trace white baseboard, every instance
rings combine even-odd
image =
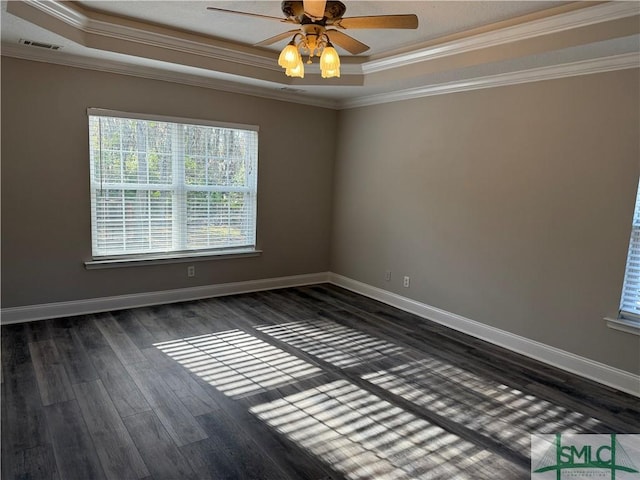
[[[21,307],[5,308],[1,310],[0,324],[6,324],[19,323],[45,319],[79,315],[178,302],[265,290],[314,284],[327,282],[329,274],[325,272],[319,273],[263,279],[162,291],[105,297],[82,300],[33,305]]]
[[[330,272],[318,273],[238,282],[145,293],[7,308],[1,309],[0,324],[8,324],[63,317],[194,300],[220,296],[329,282],[403,310],[550,365],[587,378],[631,394],[640,397],[640,376],[546,345],[428,305]]]
[[[640,376],[577,355],[470,319],[437,308],[337,274],[329,273],[329,282],[336,285],[430,320],[480,339],[561,369],[581,376],[630,394],[640,397]]]

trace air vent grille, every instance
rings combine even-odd
[[[46,43],[30,40],[25,39],[21,39],[20,38],[19,43],[24,45],[36,47],[51,50],[59,50],[63,47],[62,46]]]
[[[302,89],[293,88],[289,87],[281,87],[280,90],[284,92],[291,93],[301,93],[306,91]]]

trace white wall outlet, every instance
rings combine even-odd
[[[195,266],[191,265],[187,267],[187,276],[190,277],[195,277]]]
[[[391,279],[391,271],[385,271],[385,281],[390,281]]]
[[[408,288],[410,285],[410,277],[408,276],[404,276],[403,282],[403,286],[406,288]]]

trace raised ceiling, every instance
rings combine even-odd
[[[419,17],[419,28],[415,30],[346,30],[349,34],[371,47],[364,55],[354,56],[339,49],[343,65],[341,79],[321,79],[315,63],[302,80],[286,77],[275,61],[287,39],[268,48],[252,46],[267,38],[291,29],[291,25],[272,20],[208,11],[210,6],[282,18],[279,1],[105,1],[58,2],[36,0],[2,2],[2,55],[135,75],[336,108],[344,108],[449,92],[640,66],[640,2],[458,1],[343,1],[347,7],[345,17],[413,13]],[[57,45],[59,50],[22,45],[21,40]]]

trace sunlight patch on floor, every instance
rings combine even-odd
[[[465,440],[407,412],[345,380],[338,380],[311,389],[251,408],[251,412],[279,432],[325,461],[351,479],[411,479],[420,478],[470,480],[474,478],[464,471],[482,471],[481,465],[495,455]]]
[[[516,389],[476,375],[435,359],[424,359],[411,363],[362,375],[363,379],[451,421],[525,452],[530,447],[530,433],[571,432],[588,431],[599,424],[598,420],[572,411]]]
[[[320,369],[306,362],[240,330],[228,331],[155,344],[156,348],[163,352],[216,388],[231,397],[242,397],[297,382],[302,379],[321,373]]]
[[[255,327],[260,331],[312,355],[341,368],[356,366],[378,359],[400,353],[404,350],[397,345],[374,337],[326,319],[318,319],[313,321],[293,322]]]

